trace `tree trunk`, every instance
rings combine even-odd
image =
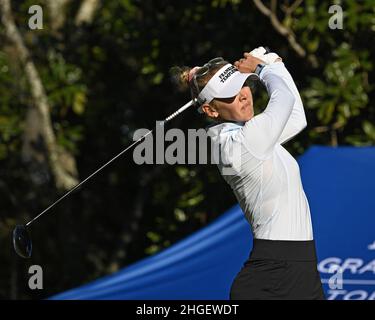
[[[83,0],[83,1],[78,12],[76,16],[75,23],[78,27],[79,26],[85,23],[89,25],[92,21],[94,17],[95,12],[99,6],[100,2],[99,0]]]
[[[70,173],[64,168],[64,164],[60,157],[61,152],[66,153],[66,151],[61,151],[57,145],[55,136],[52,127],[52,123],[50,117],[50,108],[44,88],[37,70],[18,30],[15,24],[12,14],[9,0],[0,0],[1,17],[5,30],[6,35],[11,42],[15,46],[17,56],[24,68],[26,77],[29,83],[31,90],[31,95],[33,99],[33,107],[35,108],[39,118],[38,125],[38,130],[44,145],[49,166],[55,181],[56,187],[61,190],[68,190],[78,183],[76,177]],[[75,161],[73,166],[75,169]],[[71,171],[76,173],[76,170]]]
[[[59,29],[64,25],[66,19],[66,15],[65,11],[66,7],[71,1],[72,0],[45,0],[49,10],[49,22],[50,28],[52,32],[56,32]]]

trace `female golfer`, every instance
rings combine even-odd
[[[232,188],[246,218],[250,223],[254,239],[252,251],[233,281],[230,292],[230,299],[325,299],[317,267],[317,262],[309,206],[303,188],[297,162],[282,145],[301,131],[307,124],[301,98],[290,74],[279,56],[274,53],[266,54],[264,48],[260,47],[250,53],[245,53],[243,58],[233,64],[228,63],[221,58],[215,58],[202,67],[180,68],[179,78],[181,83],[190,88],[192,96],[197,102],[198,110],[217,122],[209,127],[208,132],[214,145],[220,146],[222,160],[217,164],[223,177]],[[269,101],[264,111],[254,116],[252,92],[246,80],[258,77],[268,90]]]

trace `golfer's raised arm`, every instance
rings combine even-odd
[[[275,70],[271,65],[266,65],[262,71],[260,77],[267,89],[270,99],[265,110],[260,114],[247,121],[243,127],[243,134],[246,141],[246,145],[251,153],[258,158],[266,158],[278,142],[290,116],[296,99],[292,92],[283,79]]]
[[[306,127],[307,123],[303,105],[300,95],[291,75],[282,62],[277,62],[269,66],[271,68],[282,78],[288,87],[292,92],[295,98],[295,102],[292,111],[285,127],[279,139],[279,143],[285,143],[296,135]]]

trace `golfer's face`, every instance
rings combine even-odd
[[[216,103],[217,111],[222,119],[226,120],[237,121],[247,121],[251,119],[254,115],[252,94],[250,89],[248,86],[244,86],[237,95],[231,98],[216,98]]]

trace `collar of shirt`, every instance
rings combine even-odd
[[[226,122],[215,124],[210,125],[205,128],[212,138],[212,136],[217,136],[221,134],[230,132],[232,131],[236,131],[242,127],[245,123],[246,122],[230,121],[226,121]]]

